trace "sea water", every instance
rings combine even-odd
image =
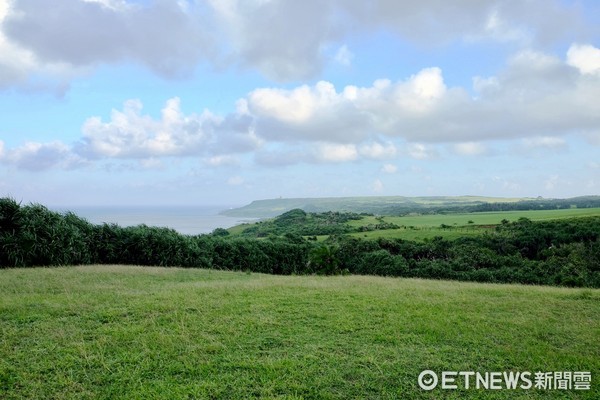
[[[171,228],[183,234],[195,235],[209,233],[218,228],[228,228],[242,223],[255,221],[256,219],[247,218],[227,217],[218,213],[230,207],[216,206],[180,206],[158,207],[126,207],[104,206],[98,207],[80,206],[78,207],[53,207],[54,210],[62,213],[70,211],[94,224],[113,223],[124,227],[144,224],[148,226],[165,227]]]

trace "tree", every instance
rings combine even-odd
[[[339,247],[335,246],[324,245],[314,249],[310,252],[308,266],[308,271],[315,272],[318,274],[329,275],[339,274],[340,272]]]

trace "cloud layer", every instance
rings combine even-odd
[[[392,160],[399,157],[429,159],[439,157],[439,144],[450,144],[452,153],[461,156],[482,156],[487,154],[486,141],[521,139],[521,149],[560,149],[566,147],[564,135],[579,134],[594,145],[600,123],[600,103],[596,100],[600,89],[600,70],[597,57],[599,49],[591,45],[573,44],[563,59],[545,53],[526,51],[515,54],[497,76],[473,79],[473,88],[449,87],[445,84],[442,70],[436,67],[426,68],[405,79],[394,82],[381,78],[368,87],[347,86],[337,89],[332,83],[321,81],[312,86],[302,85],[291,89],[265,88],[256,89],[237,102],[235,111],[221,117],[208,111],[186,115],[182,112],[179,98],[168,99],[158,119],[144,113],[141,100],[128,100],[121,110],[113,110],[108,121],[92,116],[83,123],[81,139],[74,144],[30,142],[13,149],[1,148],[0,161],[22,168],[34,170],[57,166],[64,168],[83,166],[94,160],[147,159],[166,157],[196,157],[213,167],[236,165],[240,156],[249,155],[260,165],[289,165],[299,163],[339,163],[366,160]]]
[[[218,67],[234,65],[255,69],[270,79],[285,81],[313,78],[331,61],[349,64],[353,55],[344,44],[344,39],[359,32],[372,33],[383,30],[409,41],[428,46],[457,41],[476,42],[480,41],[509,42],[525,47],[550,45],[565,39],[585,41],[595,28],[589,26],[578,7],[556,0],[464,0],[449,2],[434,0],[376,0],[367,2],[356,0],[308,0],[304,1],[262,0],[210,0],[206,2],[157,0],[147,1],[119,0],[63,0],[53,3],[51,8],[40,6],[39,0],[0,0],[0,87],[24,84],[36,77],[66,82],[73,76],[100,65],[130,62],[141,64],[163,77],[169,78],[189,76],[200,63]],[[573,61],[582,59],[575,51]]]

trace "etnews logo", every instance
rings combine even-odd
[[[532,373],[527,371],[521,372],[487,372],[483,373],[472,371],[444,371],[439,374],[430,370],[424,370],[418,377],[418,383],[421,388],[428,391],[439,387],[445,390],[468,389],[502,390],[504,389],[515,390],[519,389],[524,390],[534,389],[541,390],[591,390],[591,372],[587,371],[538,372]]]

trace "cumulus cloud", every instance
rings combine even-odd
[[[355,145],[351,144],[339,144],[325,143],[321,143],[316,146],[315,151],[315,155],[317,160],[325,162],[345,162],[357,160],[359,154],[357,149]]]
[[[155,1],[148,4],[125,1],[108,0],[98,1],[64,0],[53,3],[51,7],[43,7],[38,0],[3,0],[7,11],[2,26],[3,33],[10,42],[34,55],[37,62],[45,64],[61,63],[76,67],[93,66],[99,63],[111,63],[125,61],[134,61],[142,63],[161,75],[169,77],[189,73],[199,61],[210,53],[211,41],[200,11],[194,4],[186,2],[164,1]]]
[[[406,151],[408,155],[412,158],[420,160],[430,159],[435,157],[437,155],[436,151],[429,146],[421,143],[413,143],[408,145]]]
[[[576,68],[583,74],[600,74],[600,49],[590,45],[573,44],[569,49],[567,53],[567,64],[568,64]]]
[[[529,149],[542,148],[553,149],[562,148],[566,147],[567,144],[565,139],[558,137],[540,136],[529,138],[522,139],[522,142],[525,148]]]
[[[600,76],[570,66],[568,62],[552,55],[528,50],[519,52],[510,59],[505,69],[496,76],[474,79],[475,96],[469,95],[469,88],[447,87],[440,68],[425,68],[407,79],[396,82],[381,78],[368,87],[347,86],[337,90],[332,83],[322,81],[313,86],[303,85],[292,89],[264,88],[255,90],[247,96],[248,111],[256,118],[256,133],[267,140],[284,141],[311,141],[322,140],[342,144],[362,142],[373,136],[404,139],[415,143],[434,142],[453,142],[457,143],[480,142],[484,140],[547,136],[555,136],[571,132],[592,134],[600,124],[600,104],[597,100],[597,94],[600,90]],[[457,145],[458,152],[481,152],[472,145]]]
[[[53,3],[51,8],[41,6],[40,0],[0,0],[0,71],[5,85],[27,81],[32,73],[67,79],[82,68],[93,68],[101,64],[132,62],[142,64],[161,76],[169,78],[189,75],[201,62],[218,67],[233,65],[251,68],[276,81],[290,81],[316,77],[329,60],[346,65],[352,63],[352,54],[344,43],[350,35],[386,31],[424,46],[458,41],[486,40],[515,43],[524,47],[537,47],[569,39],[585,41],[591,29],[577,7],[558,0],[462,0],[450,2],[435,0],[408,1],[388,0],[361,1],[357,0],[316,0],[294,1],[266,0],[210,0],[206,2],[187,0],[170,1],[96,0],[63,0]],[[338,49],[333,57],[326,55],[332,49]]]
[[[180,101],[177,97],[168,100],[161,113],[161,118],[156,120],[149,116],[142,114],[143,104],[138,100],[129,100],[124,104],[123,111],[113,110],[109,121],[104,123],[100,117],[90,117],[82,126],[83,136],[82,142],[77,147],[77,153],[91,158],[98,157],[125,158],[141,158],[157,156],[164,156],[187,155],[201,153],[212,137],[213,127],[219,123],[218,118],[207,112],[200,115],[194,114],[187,116],[180,111]]]
[[[398,151],[396,147],[393,143],[389,142],[383,144],[379,142],[374,142],[370,143],[365,143],[359,146],[358,150],[359,154],[367,158],[374,159],[387,159],[392,158],[396,156]]]
[[[86,119],[82,127],[82,137],[70,150],[76,157],[88,159],[150,159],[164,157],[197,157],[210,166],[230,165],[237,155],[253,153],[255,162],[262,165],[281,166],[305,162],[318,163],[338,163],[365,160],[389,160],[401,156],[424,160],[437,157],[436,144],[445,144],[459,155],[480,155],[486,153],[486,140],[520,140],[523,148],[561,149],[565,144],[564,135],[580,134],[592,143],[599,143],[600,109],[600,74],[590,73],[596,47],[585,44],[583,61],[575,55],[584,45],[573,45],[564,58],[530,50],[517,52],[496,76],[475,78],[473,82],[474,96],[471,88],[449,87],[444,80],[443,71],[438,67],[425,68],[406,78],[394,82],[388,79],[380,79],[365,87],[350,85],[339,88],[326,81],[283,89],[275,87],[257,88],[236,103],[234,112],[221,116],[208,112],[184,114],[178,98],[168,99],[158,118],[145,114],[141,100],[128,100],[121,110],[113,110],[108,120],[97,116]],[[66,154],[68,149],[55,144],[34,148],[31,142],[22,154],[46,154],[39,165],[51,165],[52,154]],[[21,158],[15,150],[5,149],[3,159],[18,165]]]
[[[462,143],[458,143],[453,146],[454,152],[460,155],[470,156],[483,155],[486,151],[486,147],[482,143],[474,142],[464,142]]]
[[[67,169],[74,168],[87,164],[84,159],[72,153],[70,147],[60,142],[43,143],[31,142],[27,142],[21,146],[14,149],[3,151],[4,145],[0,146],[0,162],[30,171],[39,171],[57,167]]]
[[[235,166],[239,164],[239,160],[236,157],[228,155],[220,155],[216,156],[210,157],[204,161],[206,165],[213,167],[228,166]]]
[[[315,76],[324,64],[324,49],[355,31],[371,32],[385,30],[390,31],[401,37],[427,46],[459,40],[488,40],[500,42],[511,42],[526,46],[538,43],[543,45],[561,40],[574,34],[578,37],[585,36],[586,23],[579,10],[574,6],[557,1],[483,0],[463,0],[451,2],[441,2],[437,0],[408,1],[388,0],[376,0],[367,2],[354,0],[313,0],[298,2],[251,0],[210,0],[212,5],[229,38],[233,56],[243,64],[257,68],[268,76],[277,80],[302,79]],[[334,58],[338,63],[347,64],[352,60],[343,44]],[[268,24],[269,30],[255,29]]]
[[[324,138],[333,142],[353,142],[365,139],[369,135],[380,133],[395,135],[415,120],[424,119],[436,106],[445,93],[446,88],[439,68],[427,68],[406,80],[394,83],[388,80],[376,80],[371,87],[348,86],[338,92],[332,83],[321,81],[312,87],[305,85],[289,90],[274,88],[256,89],[248,95],[248,109],[257,119],[257,130],[260,135],[272,140],[318,140]]]
[[[232,159],[232,154],[249,152],[261,146],[265,142],[254,133],[253,117],[235,112],[222,118],[206,110],[200,114],[192,113],[187,115],[182,112],[179,98],[171,98],[166,102],[159,119],[143,113],[143,103],[136,99],[126,101],[122,111],[112,110],[110,120],[105,122],[99,117],[88,118],[82,126],[83,138],[74,148],[77,153],[88,158],[138,158],[172,156],[210,156],[209,161],[213,165],[229,163]]]

